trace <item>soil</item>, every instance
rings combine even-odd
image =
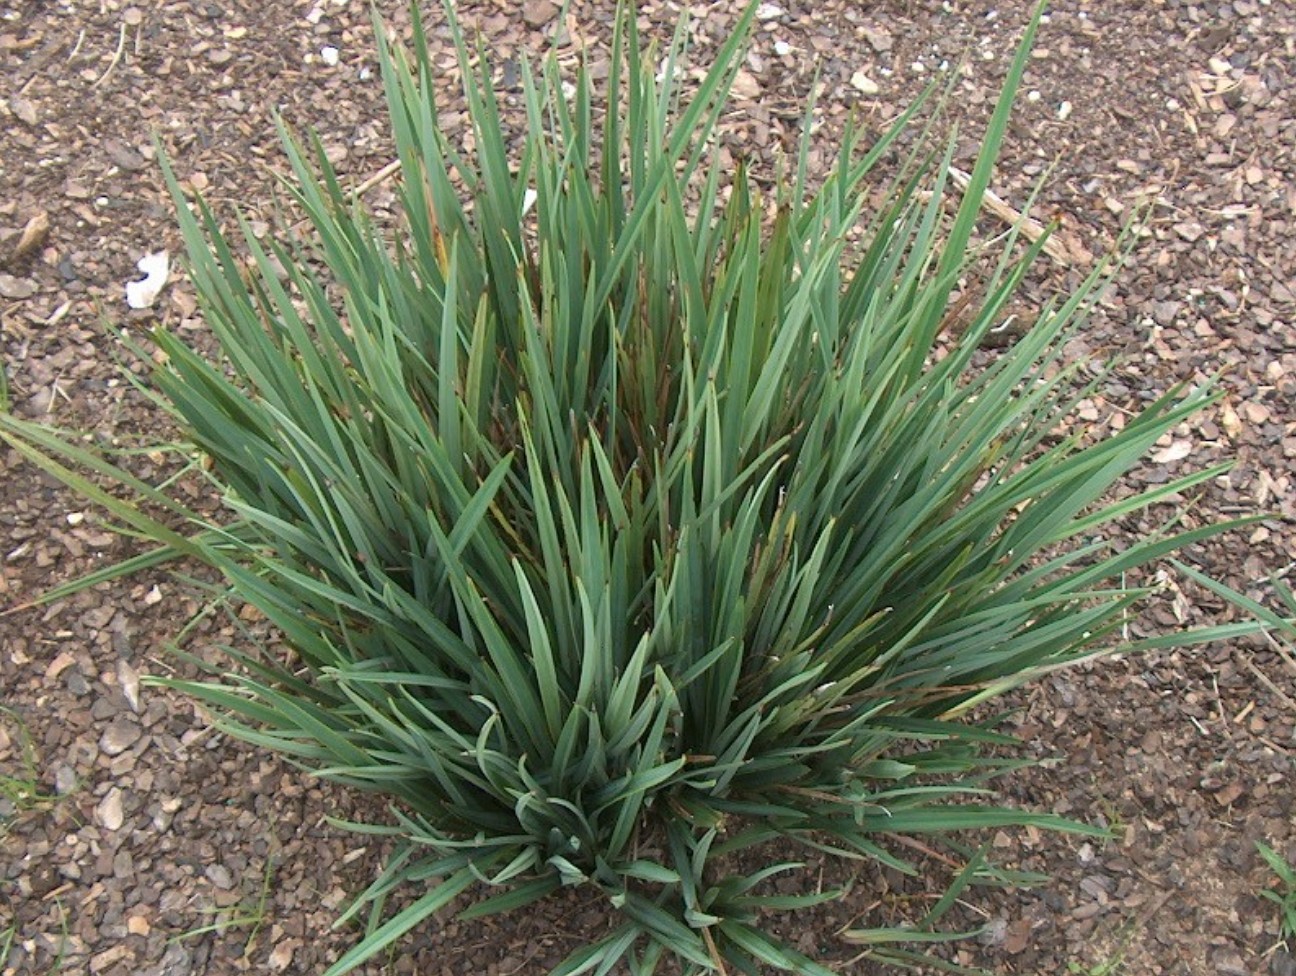
[[[0,783],[29,783],[28,795],[0,795],[0,973],[172,976],[253,972],[319,973],[355,941],[355,928],[331,929],[333,918],[378,871],[384,847],[329,820],[382,816],[381,803],[322,783],[218,733],[187,698],[140,681],[177,667],[166,648],[203,599],[192,585],[155,570],[37,608],[19,609],[49,587],[129,554],[101,513],[5,451],[0,489],[0,608]],[[1198,493],[1122,525],[1131,538],[1174,516],[1190,526],[1253,513],[1265,517],[1186,554],[1198,568],[1250,594],[1296,564],[1296,11],[1282,0],[1056,0],[1038,42],[993,191],[1013,208],[1044,178],[1033,215],[1064,220],[1059,249],[1032,273],[1027,302],[1075,284],[1133,216],[1144,220],[1135,248],[1072,355],[1123,359],[1115,379],[1077,413],[1099,432],[1120,426],[1130,406],[1173,386],[1221,373],[1222,401],[1173,433],[1129,480],[1134,488],[1232,458],[1237,463]],[[176,469],[171,452],[136,450],[174,436],[158,409],[127,381],[120,362],[139,370],[105,322],[136,338],[158,322],[202,340],[192,292],[178,270],[149,308],[130,310],[124,289],[145,253],[180,249],[151,140],[159,138],[187,186],[204,191],[218,209],[267,222],[280,158],[271,112],[315,129],[352,186],[382,172],[390,160],[367,3],[338,0],[98,0],[0,0],[0,339],[14,412],[77,431],[154,480]],[[947,958],[998,973],[1293,975],[1293,947],[1281,944],[1276,907],[1258,894],[1277,883],[1254,849],[1261,840],[1296,861],[1292,775],[1296,744],[1296,667],[1261,638],[1121,658],[1062,672],[1013,696],[1015,731],[1045,764],[1004,780],[1010,800],[1115,828],[1107,843],[1023,830],[984,837],[1001,862],[1052,877],[1031,891],[970,890],[950,924],[984,928],[981,936],[943,950]],[[819,79],[814,166],[826,166],[851,113],[876,130],[943,71],[962,70],[953,105],[966,166],[1031,5],[1024,0],[779,0],[765,4],[724,138],[765,180],[798,137],[804,102]],[[607,923],[600,905],[574,893],[522,914],[466,924],[444,911],[363,973],[540,974]],[[517,61],[557,46],[563,59],[607,57],[612,0],[573,0],[565,22],[549,0],[460,0],[464,19],[486,36],[510,120],[521,118]],[[840,937],[842,928],[902,920],[934,897],[934,881],[860,873],[812,858],[794,886],[854,881],[842,901],[773,923],[803,949],[851,974],[880,971]],[[1236,619],[1221,599],[1168,574],[1161,595],[1128,627],[1132,637]],[[739,2],[693,2],[692,63],[704,65],[736,20]],[[666,42],[681,4],[641,0],[641,26]],[[199,652],[244,639],[235,623],[212,617],[193,632]],[[451,64],[439,13],[429,13],[437,64]],[[453,135],[464,129],[449,72],[444,117]],[[376,4],[395,30],[409,26],[404,0]],[[392,182],[376,180],[367,197],[379,211],[392,205]],[[1004,229],[987,211],[984,233]]]

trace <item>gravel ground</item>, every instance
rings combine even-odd
[[[318,973],[356,938],[330,921],[381,864],[382,846],[330,825],[328,817],[383,817],[382,803],[326,786],[215,732],[193,703],[140,681],[178,666],[166,647],[202,602],[197,589],[160,572],[104,586],[45,607],[23,607],[45,589],[129,553],[95,511],[8,453],[0,460],[0,695],[0,973],[184,976],[252,971]],[[994,190],[1010,209],[1052,168],[1033,215],[1064,220],[1057,247],[1026,286],[1021,311],[1080,278],[1135,213],[1148,215],[1136,249],[1071,355],[1123,361],[1102,395],[1080,405],[1077,418],[1101,431],[1119,428],[1131,406],[1172,386],[1223,371],[1221,404],[1171,435],[1130,481],[1131,489],[1233,457],[1237,466],[1196,495],[1121,526],[1132,539],[1175,514],[1189,525],[1263,512],[1268,517],[1190,553],[1202,569],[1250,593],[1296,564],[1296,105],[1296,8],[1283,0],[1057,0],[1042,31]],[[179,245],[150,144],[157,133],[186,184],[268,223],[273,173],[282,171],[270,111],[315,128],[353,186],[382,173],[393,156],[384,127],[367,3],[338,0],[0,0],[0,338],[14,409],[118,449],[142,478],[175,471],[171,453],[140,449],[173,436],[163,417],[122,378],[123,350],[103,323],[136,333],[158,322],[202,340],[191,289],[177,272],[147,309],[130,310],[124,292],[142,256]],[[986,929],[948,955],[996,973],[1293,975],[1296,962],[1279,940],[1275,907],[1257,895],[1274,880],[1253,846],[1262,839],[1296,862],[1292,777],[1296,740],[1296,667],[1260,640],[1109,661],[1057,675],[1015,697],[1017,732],[1046,766],[1016,776],[1005,787],[1014,800],[1115,827],[1116,839],[1101,845],[1027,831],[986,837],[1001,861],[1053,877],[1032,892],[974,892],[959,921]],[[1030,4],[918,0],[766,2],[726,129],[727,149],[770,179],[776,155],[794,145],[817,70],[820,89],[813,164],[822,170],[850,113],[878,129],[936,74],[963,65],[952,113],[962,121],[960,158],[970,158]],[[422,927],[365,973],[539,974],[607,922],[598,905],[574,893],[523,915],[461,925],[446,915]],[[573,0],[565,22],[549,0],[461,0],[464,17],[488,38],[510,122],[520,119],[518,60],[558,43],[563,58],[606,59],[613,3]],[[837,934],[852,919],[881,925],[931,898],[931,881],[861,873],[811,859],[798,886],[854,881],[842,902],[776,922],[801,947],[853,974],[873,972]],[[1130,626],[1131,636],[1231,619],[1219,599],[1170,580],[1163,598]],[[692,3],[694,62],[705,64],[737,18],[738,2]],[[189,646],[200,654],[258,637],[256,620],[210,618],[195,626]],[[434,26],[434,55],[446,68],[445,121],[453,135],[463,130],[444,32]],[[668,39],[683,5],[643,0],[640,20],[650,35]],[[376,180],[367,197],[380,212],[393,203],[392,182]],[[408,25],[403,0],[376,4],[396,30]],[[988,211],[984,231],[1003,228]]]

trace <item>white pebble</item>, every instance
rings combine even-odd
[[[340,53],[338,48],[331,46],[326,46],[321,49],[320,54],[321,58],[325,64],[331,67],[335,66],[339,63]]]
[[[102,827],[111,832],[115,831],[121,828],[124,822],[123,797],[120,788],[113,787],[96,807],[96,818]]]
[[[1064,100],[1059,106],[1057,113],[1059,120],[1066,121],[1072,113],[1073,107],[1071,102]]]
[[[875,95],[880,91],[879,86],[862,71],[856,71],[851,78],[851,82],[852,86],[865,95]]]

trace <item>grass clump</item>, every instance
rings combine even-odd
[[[15,710],[0,706],[0,740],[7,740],[11,754],[0,768],[0,841],[4,840],[21,817],[29,813],[46,810],[58,802],[59,797],[46,791],[42,785],[39,757],[27,726]],[[14,735],[9,733],[9,728],[14,729]]]
[[[726,875],[726,857],[779,837],[916,872],[885,838],[1024,824],[1083,830],[1055,817],[995,805],[991,778],[1014,765],[997,753],[1013,740],[967,718],[976,707],[1047,671],[1116,648],[1125,614],[1147,593],[1124,587],[1122,575],[1215,533],[1212,527],[1109,545],[1110,523],[1219,474],[1208,470],[1108,505],[1100,499],[1167,432],[1214,397],[1206,388],[1172,390],[1104,441],[1058,430],[1089,388],[1062,345],[1082,324],[1104,271],[1046,308],[1019,342],[985,363],[975,355],[1042,248],[1007,237],[996,263],[969,244],[1039,17],[1029,24],[957,214],[945,217],[952,150],[919,145],[880,209],[867,204],[867,178],[911,121],[909,112],[867,149],[852,131],[822,188],[808,190],[809,138],[771,201],[761,200],[744,171],[722,172],[715,131],[753,19],[754,4],[691,96],[674,81],[686,34],[680,30],[660,80],[627,12],[619,18],[606,89],[598,98],[584,74],[566,92],[555,63],[525,74],[526,133],[511,153],[488,77],[454,27],[476,150],[464,155],[438,129],[434,72],[420,27],[410,56],[381,40],[379,52],[401,170],[399,227],[390,241],[342,188],[321,147],[284,133],[294,199],[313,231],[310,243],[225,232],[205,205],[191,211],[168,168],[200,303],[223,356],[210,363],[175,335],[159,331],[156,388],[204,458],[229,516],[218,524],[48,431],[4,417],[4,439],[164,547],[130,565],[183,554],[221,570],[235,596],[263,612],[283,636],[289,657],[235,653],[231,673],[176,685],[222,712],[226,728],[334,781],[390,794],[397,823],[398,853],[356,906],[373,908],[367,936],[328,972],[349,971],[480,881],[498,890],[463,915],[518,909],[568,885],[596,888],[621,920],[606,938],[573,954],[557,972],[652,971],[668,952],[694,971],[828,971],[761,930],[757,916],[833,896],[766,895],[759,882],[793,865]],[[936,918],[988,867],[978,854],[917,928],[855,931],[851,937],[899,960],[894,941],[931,941]],[[112,476],[137,496],[129,504],[100,489],[91,474]],[[405,883],[418,897],[384,920],[384,900]],[[950,335],[952,296],[969,296],[966,328]]]
[[[1262,842],[1256,842],[1257,851],[1276,877],[1278,883],[1277,887],[1267,887],[1259,892],[1260,896],[1278,905],[1280,934],[1284,941],[1296,940],[1296,867],[1275,850]]]
[[[1180,565],[1180,571],[1217,594],[1249,611],[1268,628],[1265,635],[1281,666],[1296,676],[1296,590],[1275,577],[1271,582],[1275,601],[1294,616],[1286,618],[1246,595],[1209,578],[1189,567]],[[1272,873],[1271,884],[1257,893],[1277,906],[1280,944],[1296,943],[1296,865],[1268,844],[1256,840],[1256,851]],[[1279,686],[1255,666],[1251,666],[1258,679],[1282,702],[1290,707],[1292,702]]]

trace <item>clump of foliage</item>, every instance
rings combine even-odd
[[[39,757],[27,726],[15,711],[6,707],[0,707],[0,741],[8,740],[9,761],[0,765],[0,808],[0,841],[5,839],[18,819],[28,812],[46,809],[57,802],[58,797],[45,792],[41,782]]]
[[[1188,566],[1179,563],[1178,567],[1184,575],[1229,601],[1241,607],[1266,626],[1266,637],[1280,664],[1296,675],[1296,590],[1275,577],[1270,581],[1274,601],[1293,616],[1286,618],[1248,596],[1206,576]],[[1257,852],[1271,871],[1276,882],[1258,892],[1261,897],[1277,905],[1279,933],[1283,942],[1296,942],[1296,865],[1268,844],[1256,840],[1255,845]],[[1280,695],[1281,699],[1290,706],[1291,700],[1280,693],[1276,685],[1257,671],[1263,682]]]
[[[1028,26],[957,213],[946,217],[952,151],[920,141],[881,207],[868,204],[867,178],[912,122],[911,110],[866,150],[851,131],[826,182],[808,190],[809,135],[771,201],[718,161],[716,128],[754,16],[750,8],[692,95],[675,81],[685,32],[669,48],[660,81],[627,12],[619,18],[605,92],[597,99],[586,73],[566,90],[555,63],[524,73],[526,129],[512,154],[489,77],[454,27],[475,149],[461,153],[438,127],[434,71],[420,27],[410,56],[380,40],[380,61],[401,168],[399,224],[392,240],[344,190],[321,148],[284,133],[292,196],[313,230],[310,243],[227,233],[202,203],[192,212],[168,168],[202,310],[222,352],[215,364],[163,330],[154,382],[222,491],[227,518],[213,522],[65,439],[6,416],[5,440],[108,507],[125,527],[163,545],[158,555],[191,556],[223,573],[231,592],[271,620],[291,656],[232,652],[238,667],[207,682],[172,682],[222,713],[226,728],[334,781],[391,795],[398,852],[358,905],[376,908],[366,937],[329,972],[352,969],[478,882],[500,889],[464,915],[518,909],[568,884],[596,888],[621,920],[606,938],[575,953],[558,972],[652,971],[667,952],[695,970],[827,972],[759,928],[758,914],[833,897],[768,895],[759,882],[793,865],[726,875],[726,857],[780,837],[915,872],[887,837],[1023,824],[1082,830],[1058,818],[994,805],[991,783],[1012,740],[967,717],[976,707],[1049,670],[1110,650],[1145,591],[1125,588],[1123,575],[1212,534],[1212,527],[1109,545],[1108,525],[1219,473],[1211,469],[1106,505],[1104,494],[1166,432],[1212,399],[1206,388],[1170,391],[1104,441],[1061,428],[1098,382],[1063,356],[1105,273],[1045,308],[1015,345],[984,361],[976,355],[1042,247],[1006,234],[997,262],[969,244],[1039,17]],[[960,888],[989,870],[977,855],[917,929],[855,932],[865,944],[923,938]],[[384,899],[405,884],[418,898],[383,921]],[[111,476],[137,496],[133,504],[100,489],[91,474]],[[954,335],[953,297],[962,291],[967,325]]]
[[[1275,850],[1262,842],[1256,842],[1256,849],[1279,881],[1278,888],[1266,888],[1260,891],[1260,896],[1278,905],[1280,930],[1283,940],[1296,940],[1296,866],[1289,862]]]

